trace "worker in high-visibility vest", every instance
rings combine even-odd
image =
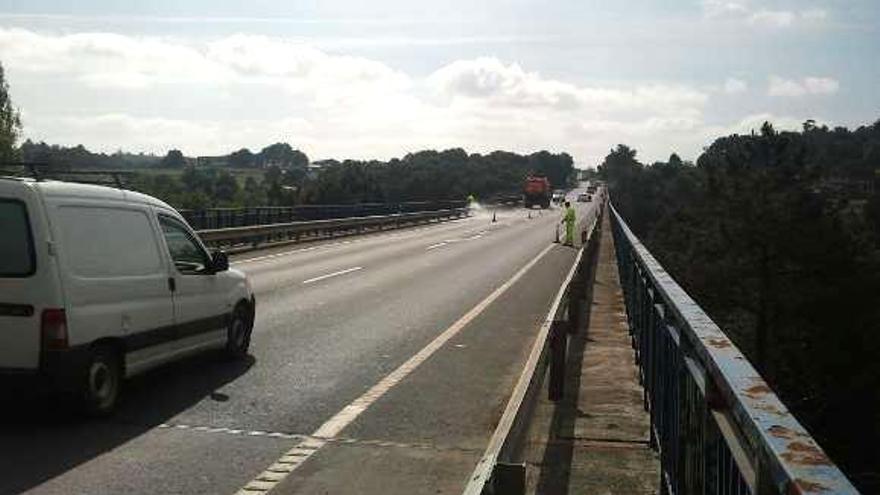
[[[472,194],[470,194],[467,198],[467,202],[469,207],[473,206],[476,202],[476,199],[474,195]]]
[[[565,201],[565,211],[563,219],[561,223],[565,223],[565,245],[572,246],[574,245],[574,234],[576,218],[575,210],[569,201]]]

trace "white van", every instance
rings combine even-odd
[[[6,177],[0,177],[0,373],[44,375],[61,391],[74,394],[87,411],[100,414],[112,411],[124,378],[203,349],[222,348],[233,357],[247,355],[254,318],[255,298],[244,273],[229,268],[225,253],[210,254],[178,212],[164,202],[143,194],[96,185]]]

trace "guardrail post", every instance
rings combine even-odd
[[[555,402],[561,400],[564,394],[564,382],[567,339],[566,322],[557,320],[553,322],[550,334],[550,350],[549,377],[548,392],[549,400]]]

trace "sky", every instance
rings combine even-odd
[[[275,142],[287,142],[316,158],[388,159],[423,149],[463,148],[480,154],[499,149],[525,153],[541,150],[570,152],[579,168],[593,167],[619,142],[636,148],[642,161],[665,160],[673,152],[693,161],[716,137],[755,130],[767,119],[778,128],[797,129],[808,118],[832,126],[858,127],[880,120],[880,0],[446,0],[437,3],[414,0],[249,0],[155,0],[148,2],[113,0],[0,0],[0,55],[14,104],[21,110],[24,138],[109,152],[120,150],[163,154],[175,147],[190,156],[225,154],[244,147],[256,150]]]

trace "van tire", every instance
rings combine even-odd
[[[123,380],[121,363],[118,354],[113,347],[105,345],[99,345],[92,350],[91,357],[85,370],[84,382],[80,388],[80,397],[82,409],[86,414],[94,416],[106,416],[114,410],[122,387]]]
[[[225,352],[228,358],[237,359],[247,356],[251,338],[252,324],[250,313],[244,303],[240,303],[235,309],[230,319],[228,326],[228,337]]]

